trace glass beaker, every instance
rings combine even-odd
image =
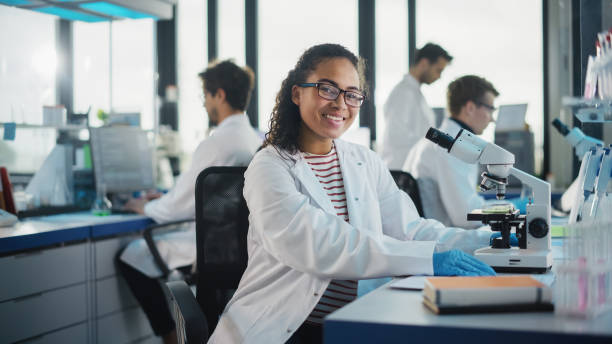
[[[106,196],[106,188],[104,184],[98,186],[97,191],[97,195],[95,200],[92,205],[91,211],[93,215],[100,216],[106,216],[111,214],[112,203]]]

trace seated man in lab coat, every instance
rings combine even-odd
[[[191,167],[179,176],[174,187],[166,194],[154,200],[149,198],[132,199],[126,203],[126,208],[150,217],[158,223],[195,218],[195,182],[198,175],[203,169],[212,166],[247,166],[263,141],[251,126],[245,112],[254,84],[254,73],[247,67],[239,67],[230,61],[223,61],[209,67],[199,75],[202,81],[205,100],[204,106],[212,123],[217,125],[208,138],[201,142],[192,156]],[[127,282],[146,313],[156,335],[163,337],[166,344],[176,342],[175,326],[165,300],[164,294],[159,283],[155,278],[161,276],[143,239],[131,243],[124,251],[119,260],[119,265]],[[196,244],[194,227],[187,231],[173,232],[156,240],[160,253],[171,269],[193,264],[196,259]]]
[[[403,170],[408,172],[418,180],[425,218],[434,218],[448,226],[455,226],[465,228],[472,228],[481,226],[481,222],[473,222],[467,221],[467,213],[475,209],[484,207],[486,200],[478,194],[477,189],[479,170],[479,164],[469,164],[458,159],[451,155],[444,149],[423,137],[411,150],[405,162]],[[492,114],[495,110],[494,101],[499,94],[492,84],[483,78],[472,75],[468,75],[459,78],[449,84],[447,92],[447,101],[450,118],[445,118],[439,129],[454,137],[462,128],[480,136],[492,120]]]

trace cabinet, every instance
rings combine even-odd
[[[116,222],[102,221],[87,228],[86,239],[68,243],[54,243],[52,247],[39,246],[13,254],[5,253],[0,259],[0,275],[4,276],[0,285],[0,344],[20,342],[37,344],[58,343],[111,343],[115,344],[140,343],[161,343],[161,339],[155,337],[146,317],[117,269],[115,262],[118,253],[131,241],[140,237],[140,230],[151,221],[141,217],[121,219]],[[93,230],[99,227],[119,228],[114,235],[92,238]],[[34,235],[26,235],[22,240],[46,242]],[[39,237],[55,234],[41,229]],[[54,233],[59,237],[68,238],[60,229]],[[12,240],[15,238],[0,235],[0,240]],[[35,227],[30,226],[25,233],[35,232]]]
[[[80,326],[79,335],[83,333],[82,329],[87,329],[88,311],[91,307],[88,297],[88,284],[87,280],[88,252],[89,243],[85,242],[62,247],[35,251],[28,253],[0,258],[0,271],[3,276],[10,276],[7,282],[0,283],[0,325],[2,329],[0,339],[0,343],[10,343],[28,338],[39,336],[61,329]]]
[[[127,235],[100,239],[92,242],[93,270],[93,277],[92,282],[95,310],[93,314],[95,333],[92,342],[100,344],[109,343],[131,343],[144,340],[150,343],[162,343],[159,339],[155,337],[146,317],[116,267],[115,260],[120,251],[131,241],[141,236]]]

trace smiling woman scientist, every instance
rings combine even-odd
[[[414,274],[441,275],[491,275],[495,272],[488,266],[465,253],[488,244],[491,232],[444,227],[440,222],[420,218],[410,197],[398,189],[384,163],[372,150],[337,139],[352,125],[364,98],[363,62],[344,47],[332,43],[313,46],[305,52],[283,82],[272,115],[270,132],[266,135],[265,148],[256,154],[245,175],[244,195],[249,209],[248,265],[237,288],[208,343],[321,343],[323,317],[355,298],[358,280],[363,279]]]

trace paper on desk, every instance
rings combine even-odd
[[[432,276],[412,276],[394,281],[390,285],[390,287],[398,289],[415,290],[420,290],[424,289],[425,278]]]

